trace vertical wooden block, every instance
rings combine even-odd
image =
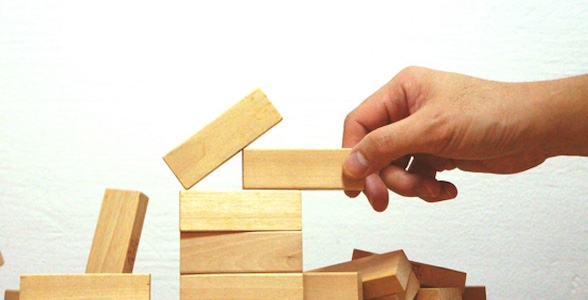
[[[4,265],[4,261],[1,251],[0,253],[0,266],[3,266]]]
[[[180,274],[217,273],[274,273],[278,272],[285,273],[302,272],[302,231],[280,231],[278,232],[213,232],[181,233],[180,250]]]
[[[339,300],[363,300],[363,292],[361,274],[357,272],[307,272],[303,274],[304,286],[304,300],[334,299]]]
[[[133,269],[135,258],[139,243],[146,211],[148,201],[148,197],[141,192],[122,190],[106,189],[103,200],[86,269],[86,273],[131,273]]]
[[[282,117],[262,91],[258,88],[184,142],[164,156],[164,160],[186,190],[190,188],[276,124],[281,121]]]
[[[297,231],[302,230],[302,204],[300,191],[249,191],[227,192],[205,191],[180,191],[180,231],[184,232],[205,231]]]
[[[462,298],[464,300],[486,300],[486,290],[485,286],[467,286],[464,291]]]
[[[4,295],[4,299],[7,300],[19,300],[19,290],[6,290]]]
[[[350,149],[326,149],[316,150],[306,149],[302,150],[298,149],[243,149],[243,189],[293,189],[332,190],[336,189],[347,190],[363,190],[364,180],[352,180],[343,176],[342,166],[345,159],[350,153]]]
[[[200,299],[215,300],[303,300],[303,280],[302,273],[297,273],[285,274],[281,274],[211,274],[189,275],[181,275],[180,280],[180,299],[185,300]]]
[[[416,300],[462,300],[462,296],[461,291],[457,288],[423,288],[419,290],[417,295]]]
[[[129,300],[145,300],[150,299],[150,274],[65,274],[63,275],[21,275],[21,281],[20,300],[43,300],[47,299],[58,300],[72,300],[76,299],[95,300],[95,299],[106,300],[124,299]]]

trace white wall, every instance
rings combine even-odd
[[[403,67],[415,64],[502,81],[542,80],[588,72],[588,7],[585,1],[381,1],[355,5],[338,1],[198,1],[0,1],[0,249],[7,263],[0,270],[0,290],[18,287],[20,273],[83,273],[105,187],[141,190],[151,198],[134,271],[152,273],[153,299],[177,299],[179,291],[178,191],[182,188],[160,157],[256,87],[262,87],[285,119],[251,147],[316,148],[339,147],[344,116]],[[364,198],[349,200],[340,192],[304,192],[304,264],[306,269],[348,260],[354,247],[375,251],[405,250],[410,259],[467,271],[469,285],[486,285],[490,299],[584,299],[588,297],[588,158],[554,158],[532,171],[510,176],[471,174],[453,171],[440,176],[456,183],[461,193],[455,201],[433,204],[393,195],[387,212],[373,213]],[[195,187],[201,189],[229,190],[240,188],[240,157],[236,157]]]

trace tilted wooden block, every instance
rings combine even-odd
[[[140,300],[150,299],[150,274],[65,274],[61,275],[53,274],[54,275],[21,275],[21,281],[20,300],[35,300],[39,299],[66,300],[82,299],[89,300],[113,300],[117,299]]]
[[[342,166],[345,159],[349,153],[351,149],[323,149],[319,150],[303,149],[243,149],[243,188],[248,189],[299,189],[322,190],[363,190],[364,180],[352,180],[343,176]]]
[[[411,272],[411,265],[402,249],[384,254],[369,256],[343,263],[314,270],[312,272],[362,272],[362,277],[364,298],[369,299],[406,292],[408,283]]]
[[[408,280],[407,287],[405,291],[385,296],[368,299],[365,300],[414,300],[420,288],[420,283],[414,272],[411,272]]]
[[[19,300],[20,296],[19,295],[19,290],[7,290],[5,291],[4,300]]]
[[[180,191],[180,231],[184,232],[205,231],[297,231],[302,230],[302,204],[300,191],[243,191],[229,192],[207,191]]]
[[[280,274],[210,274],[188,275],[181,275],[180,280],[180,299],[185,300],[197,299],[220,300],[274,300],[278,299],[283,300],[303,300],[303,278],[302,273],[282,273]]]
[[[416,300],[462,300],[462,296],[461,291],[457,288],[421,288],[417,295]]]
[[[486,300],[486,290],[485,286],[467,286],[464,291],[462,298],[464,300]]]
[[[106,189],[99,216],[86,268],[86,273],[132,273],[144,221],[148,201],[148,197],[141,192],[124,190]]]
[[[263,92],[258,88],[188,139],[164,156],[164,160],[186,190],[190,188],[283,119]]]
[[[307,272],[303,274],[304,284],[304,300],[319,300],[323,299],[344,300],[363,300],[363,292],[361,274],[357,272]]]
[[[181,274],[215,273],[271,273],[280,272],[285,273],[302,272],[302,231],[285,231],[273,232],[263,231],[261,232],[213,232],[181,233],[180,250],[180,268]]]

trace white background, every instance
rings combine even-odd
[[[182,188],[160,157],[254,89],[261,86],[285,119],[250,147],[297,148],[340,148],[343,120],[347,113],[404,67],[416,64],[501,81],[544,80],[588,72],[588,6],[585,1],[377,1],[357,5],[342,1],[159,1],[0,1],[0,6],[0,249],[7,263],[0,269],[0,290],[18,288],[21,273],[83,273],[104,191],[108,187],[143,191],[150,199],[134,272],[152,274],[152,299],[178,299],[179,289],[178,191]],[[351,200],[339,192],[303,192],[304,264],[306,270],[348,260],[354,247],[379,252],[404,249],[410,259],[466,271],[469,285],[486,285],[490,299],[584,299],[588,297],[588,159],[564,157],[552,159],[527,173],[506,176],[445,172],[439,177],[456,182],[460,193],[454,201],[433,204],[393,195],[387,212],[374,213],[363,197]],[[241,161],[238,155],[194,188],[228,190],[240,189]]]

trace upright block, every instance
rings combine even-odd
[[[0,266],[3,266],[4,265],[4,261],[1,251],[0,253]]]
[[[357,272],[307,272],[303,274],[304,284],[304,300],[334,299],[339,300],[363,300],[363,292],[361,274]]]
[[[423,288],[419,290],[417,295],[416,300],[462,300],[462,296],[461,291],[457,288]]]
[[[145,300],[150,299],[150,274],[81,274],[73,275],[69,275],[21,275],[21,281],[20,300],[38,300],[36,299],[69,300],[79,299],[92,300],[96,299],[107,300],[123,299],[130,300]]]
[[[464,300],[486,300],[486,290],[485,286],[466,286],[462,298]]]
[[[278,299],[283,300],[303,300],[303,280],[302,273],[292,274],[212,274],[190,275],[181,275],[180,280],[180,299],[185,300],[197,299],[218,300],[274,300]]]
[[[297,231],[302,230],[302,204],[300,191],[249,191],[227,192],[205,191],[180,191],[180,230],[184,232],[205,231]]]
[[[131,273],[133,269],[135,258],[139,243],[146,211],[148,201],[148,197],[140,192],[123,190],[106,189],[103,200],[86,269],[86,273]]]
[[[19,300],[20,296],[19,294],[19,290],[6,290],[4,296],[4,300]]]
[[[181,233],[180,250],[180,268],[181,274],[213,273],[273,273],[280,272],[285,273],[302,272],[302,231],[290,231],[268,232],[261,232],[211,232]]]
[[[363,291],[365,300],[400,293],[404,293],[407,289],[411,268],[410,262],[402,250],[398,250],[384,254],[365,257],[347,262],[314,270],[313,272],[362,272]]]
[[[186,190],[190,188],[276,124],[281,121],[282,117],[262,91],[257,89],[229,109],[191,137],[164,156],[164,160]]]
[[[336,189],[345,190],[363,190],[364,180],[352,180],[343,176],[342,166],[345,159],[349,153],[351,149],[330,149],[314,150],[306,149],[302,150],[284,149],[280,150],[274,149],[243,149],[243,188],[248,189],[290,189],[332,190]]]

